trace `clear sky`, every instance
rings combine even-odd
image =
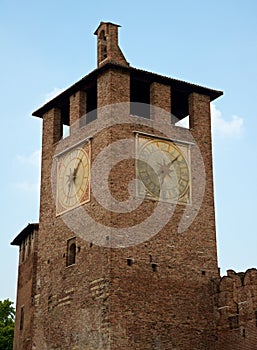
[[[9,246],[10,241],[30,222],[37,222],[39,210],[39,164],[41,141],[41,120],[31,116],[32,112],[56,92],[71,85],[96,67],[96,38],[93,34],[100,21],[110,21],[121,25],[119,42],[124,54],[132,66],[223,91],[225,95],[218,99],[212,107],[213,121],[214,169],[218,251],[219,265],[223,274],[230,268],[240,271],[257,266],[257,230],[255,220],[257,213],[256,199],[257,195],[257,105],[257,0],[219,0],[214,1],[198,0],[120,1],[50,0],[39,1],[31,0],[0,0],[0,43],[1,155],[0,187],[1,191],[0,252],[0,298],[16,299],[18,248]]]

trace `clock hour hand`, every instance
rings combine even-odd
[[[164,183],[166,177],[170,178],[172,177],[172,173],[173,169],[171,167],[174,162],[179,158],[179,154],[177,157],[168,163],[166,164],[164,160],[163,163],[164,164],[159,164],[160,168],[159,167],[159,171],[157,171],[157,174],[160,178],[160,186],[162,187]]]
[[[68,195],[69,197],[70,193],[72,183],[70,181],[68,184]]]
[[[73,180],[75,183],[75,181],[79,167],[82,162],[82,160],[80,159],[76,167],[73,172]]]
[[[67,176],[67,182],[66,182],[68,185],[68,195],[69,197],[70,193],[73,181],[72,182],[73,178],[72,170],[70,168],[70,172],[69,175],[65,175]]]
[[[67,179],[66,183],[70,186],[72,184],[73,174],[71,168],[69,169],[69,173],[70,174],[66,175]]]
[[[163,173],[162,173],[158,176],[160,176],[160,189],[163,185],[164,181],[166,175]]]

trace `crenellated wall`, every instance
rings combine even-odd
[[[227,276],[222,277],[217,284],[217,310],[216,314],[217,322],[217,350],[234,350],[239,349],[248,350],[253,350],[257,349],[257,269],[253,268],[248,270],[245,272],[236,272],[232,270],[227,270]]]

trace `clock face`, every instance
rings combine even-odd
[[[57,214],[64,212],[77,206],[88,201],[89,199],[90,166],[90,147],[88,143],[83,146],[75,147],[58,157],[57,162]]]
[[[190,181],[189,158],[189,150],[187,146],[183,144],[176,144],[172,141],[148,137],[138,136],[137,139],[137,178],[141,180],[138,186],[138,192],[139,196],[145,194],[149,198],[169,202],[190,203]]]

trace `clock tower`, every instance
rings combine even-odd
[[[192,350],[215,349],[216,333],[214,280],[219,277],[217,262],[213,183],[210,102],[221,96],[222,92],[131,67],[118,45],[118,24],[101,22],[95,33],[97,37],[97,68],[32,114],[43,121],[40,215],[39,224],[30,225],[13,241],[22,247],[23,241],[36,230],[34,248],[33,288],[23,282],[30,297],[25,303],[21,289],[18,290],[14,349],[93,349],[175,349]],[[63,125],[69,126],[69,136],[63,137]],[[189,119],[189,127],[182,127],[184,119]]]

